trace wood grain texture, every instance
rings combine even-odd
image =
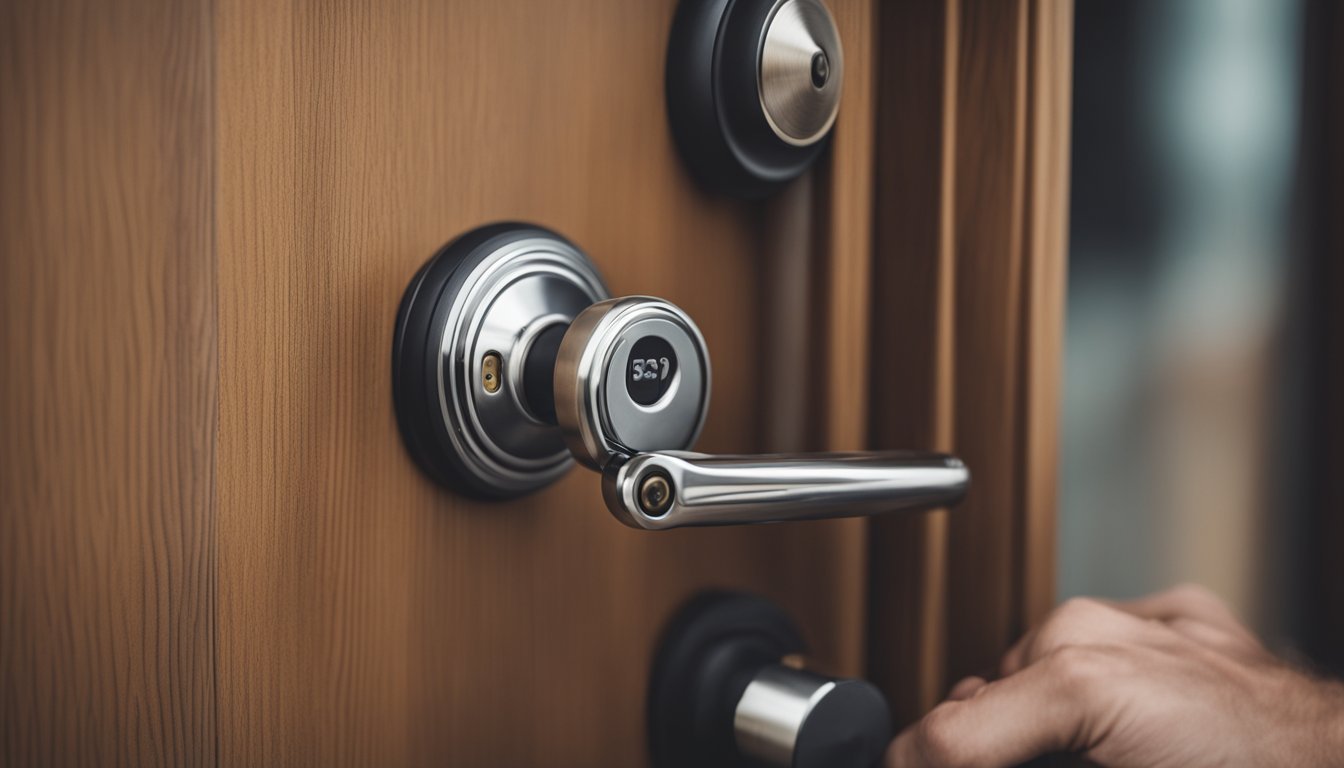
[[[1059,477],[1060,426],[1065,325],[1071,109],[1074,13],[1072,3],[1040,0],[1029,5],[1026,161],[1026,202],[1023,256],[1020,389],[1021,444],[1017,452],[1021,493],[1018,505],[1021,583],[1016,613],[1019,626],[1028,626],[1042,620],[1055,603],[1056,542]]]
[[[220,336],[219,549],[219,718],[221,762],[251,764],[637,765],[645,760],[644,682],[657,633],[679,602],[711,585],[752,589],[780,601],[803,625],[821,665],[850,672],[861,663],[854,604],[836,598],[864,580],[853,531],[825,524],[647,534],[622,528],[603,509],[596,476],[578,469],[546,493],[506,505],[470,503],[426,481],[402,450],[393,417],[387,364],[396,302],[415,269],[444,241],[477,224],[510,217],[552,226],[586,247],[616,293],[649,292],[675,300],[701,324],[716,362],[714,403],[701,448],[754,451],[761,433],[754,375],[759,366],[758,209],[702,195],[687,178],[668,138],[662,88],[665,41],[674,3],[340,3],[222,0],[218,7]]]
[[[831,147],[817,172],[823,180],[814,218],[817,224],[813,274],[818,277],[814,303],[824,318],[813,358],[825,361],[823,369],[805,365],[806,377],[819,380],[815,397],[803,406],[816,421],[820,449],[836,451],[863,450],[867,432],[869,316],[873,197],[874,87],[873,66],[875,7],[867,0],[830,4],[844,45],[846,68],[842,106],[833,130]],[[860,675],[865,664],[868,572],[867,519],[826,522],[843,543],[833,554],[838,577],[855,576],[832,595],[837,621],[858,631],[847,632],[839,672]]]
[[[928,709],[958,676],[989,671],[1014,637],[1053,602],[1054,528],[1059,378],[1062,351],[1072,7],[1068,2],[986,2],[968,0],[884,5],[882,28],[887,41],[881,62],[874,320],[874,445],[951,448],[972,467],[972,492],[956,509],[923,518],[875,522],[870,547],[874,584],[870,603],[869,658],[875,677],[892,695],[897,719],[906,723]],[[915,122],[911,114],[933,115],[935,119]],[[878,382],[890,382],[888,398]]]
[[[1022,253],[1025,205],[1026,123],[1027,2],[966,0],[960,8],[954,217],[956,273],[955,304],[956,360],[954,447],[972,469],[974,488],[949,519],[948,634],[947,650],[950,679],[991,669],[1018,630],[1014,609],[1021,580],[1017,568],[1018,436],[1022,428],[1018,410]]]
[[[953,218],[955,113],[958,2],[885,3],[880,10],[881,53],[878,64],[878,102],[870,368],[871,383],[869,444],[876,449],[951,450],[953,421],[954,297]],[[871,678],[887,693],[898,725],[913,722],[945,694],[947,511],[937,510],[921,515],[874,519],[869,532],[871,588],[868,630],[868,667]]]
[[[0,7],[0,341],[0,685],[0,763],[7,765],[206,765],[214,760],[213,611],[216,330],[212,228],[210,21],[207,4],[190,2],[103,3],[74,0],[19,1]]]
[[[832,146],[820,171],[826,180],[817,218],[820,224],[818,257],[826,333],[821,342],[826,358],[820,402],[813,405],[823,416],[823,431],[826,447],[831,450],[862,450],[867,437],[868,402],[868,354],[873,206],[874,96],[873,55],[876,13],[870,2],[835,3],[834,15],[842,37],[846,67],[842,109],[833,131]]]
[[[772,203],[751,206],[706,196],[689,181],[667,135],[661,71],[673,3],[227,0],[202,4],[14,2],[0,12],[0,166],[0,308],[4,391],[0,442],[0,754],[6,764],[292,764],[637,765],[645,762],[644,683],[658,632],[679,603],[705,587],[747,588],[777,600],[802,624],[819,668],[859,675],[865,662],[899,689],[897,712],[915,713],[941,691],[946,671],[970,664],[1033,608],[1020,589],[1050,579],[1021,562],[1050,547],[1024,506],[1048,498],[1048,474],[1025,474],[1052,456],[1048,420],[1051,307],[1062,221],[1047,212],[1064,155],[1038,155],[1064,124],[1036,113],[1068,92],[1048,63],[1068,37],[1053,4],[901,6],[879,26],[872,0],[833,0],[849,71],[833,147],[818,168]],[[397,301],[415,269],[444,241],[473,226],[503,218],[532,220],[570,235],[595,258],[616,293],[650,292],[680,303],[702,325],[716,363],[714,403],[701,448],[719,452],[769,448],[948,447],[968,454],[978,485],[970,513],[876,524],[854,521],[648,534],[622,528],[604,512],[596,476],[577,470],[548,492],[508,505],[467,502],[425,480],[402,450],[390,403],[390,339]],[[787,397],[761,398],[759,380],[784,318],[808,338]],[[890,17],[911,22],[878,77],[876,35],[895,33]],[[945,639],[981,632],[983,636],[942,656]],[[778,283],[804,304],[792,308],[767,293]],[[782,267],[805,272],[767,284],[761,272]],[[972,562],[959,582],[942,575]]]

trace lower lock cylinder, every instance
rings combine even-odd
[[[691,601],[672,621],[663,638],[651,675],[648,718],[651,756],[657,768],[689,768],[693,766],[790,766],[794,768],[868,768],[879,763],[892,736],[891,716],[884,696],[868,681],[825,676],[798,666],[805,647],[795,626],[779,608],[763,598],[740,593],[706,593]]]

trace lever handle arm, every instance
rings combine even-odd
[[[617,519],[634,528],[657,530],[689,526],[731,525],[872,515],[950,505],[962,499],[969,484],[969,471],[959,459],[939,453],[893,452],[753,455],[708,455],[678,451],[656,451],[612,461],[603,472],[603,493],[608,508]]]

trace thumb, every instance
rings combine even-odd
[[[1013,766],[1044,754],[1082,748],[1089,718],[1094,714],[1078,704],[1077,683],[1091,663],[1088,650],[1076,647],[1055,654],[1011,676],[983,686],[974,697],[943,703],[895,738],[887,751],[885,764],[888,768],[982,766]]]

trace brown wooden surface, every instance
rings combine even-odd
[[[1024,265],[1021,334],[1018,470],[1021,489],[1018,503],[1020,595],[1015,611],[1020,629],[1042,620],[1055,603],[1057,506],[1065,323],[1074,4],[1057,0],[1037,0],[1028,7],[1028,59],[1026,106]]]
[[[870,282],[872,213],[873,209],[874,41],[875,8],[869,2],[839,2],[830,4],[842,37],[846,64],[843,103],[833,131],[831,148],[820,164],[818,176],[824,180],[814,216],[818,232],[812,272],[816,279],[814,304],[822,316],[822,335],[814,359],[823,361],[824,370],[807,365],[801,378],[817,379],[816,397],[804,407],[818,426],[818,449],[848,451],[864,449],[867,422],[868,288]],[[859,631],[845,633],[844,666],[853,674],[861,674],[866,650],[867,590],[870,581],[867,558],[867,520],[857,519],[823,523],[845,543],[833,553],[843,576],[857,575],[833,594],[837,618]]]
[[[954,2],[885,3],[880,10],[881,53],[879,60],[873,281],[871,291],[871,383],[869,442],[873,448],[951,450],[954,340],[952,202],[954,188],[955,80],[958,5]],[[912,722],[945,694],[944,672],[947,512],[940,511],[872,520],[869,534],[871,583],[868,655],[869,676],[887,692],[898,725]]]
[[[1017,542],[1015,511],[1017,496],[1018,403],[1024,201],[1027,33],[1028,3],[968,0],[960,8],[957,76],[954,201],[955,325],[954,447],[973,470],[973,490],[950,517],[949,534],[947,651],[949,679],[992,669],[1017,630],[1013,611],[1020,579],[1014,570]]]
[[[213,683],[214,437],[216,418],[216,341],[211,210],[211,94],[209,20],[205,4],[145,1],[131,5],[73,0],[21,0],[0,8],[0,357],[0,765],[195,765],[213,760],[215,700]]]
[[[862,584],[861,542],[843,525],[816,524],[745,530],[703,530],[651,535],[624,529],[603,510],[596,476],[578,470],[545,494],[507,505],[472,504],[429,483],[403,452],[393,420],[387,364],[396,301],[416,267],[444,241],[478,223],[505,218],[529,219],[561,230],[590,251],[616,293],[650,292],[680,303],[702,325],[715,361],[715,400],[702,446],[710,451],[757,448],[758,307],[755,208],[705,197],[692,187],[670,145],[663,108],[662,67],[672,3],[434,3],[329,5],[225,0],[219,5],[219,223],[221,363],[219,474],[219,756],[223,763],[343,762],[483,764],[630,765],[644,760],[644,682],[656,633],[678,603],[703,586],[752,588],[780,600],[802,623],[824,665],[858,672],[859,603],[837,598]]]
[[[668,138],[661,85],[672,2],[283,2],[224,0],[208,5],[12,3],[1,13],[0,218],[4,443],[0,443],[0,753],[6,764],[278,764],[631,765],[644,763],[644,682],[657,633],[678,603],[705,586],[748,588],[776,599],[802,624],[818,667],[850,675],[870,667],[908,717],[941,695],[947,670],[973,666],[1031,613],[1051,576],[1035,562],[1049,546],[1050,475],[1027,470],[1052,460],[1051,329],[1061,304],[1033,308],[1061,286],[1060,133],[1068,79],[1049,64],[1069,40],[1059,3],[896,4],[831,0],[846,48],[847,87],[832,149],[814,171],[766,204],[708,198],[690,183]],[[532,220],[566,233],[593,255],[616,293],[649,292],[682,304],[702,326],[716,363],[714,401],[702,449],[933,447],[964,451],[976,474],[975,497],[949,516],[645,534],[620,527],[603,509],[596,476],[578,469],[547,493],[508,505],[468,503],[423,478],[401,448],[390,400],[390,341],[397,300],[414,271],[442,242],[475,225],[505,218]],[[797,384],[777,396],[760,395],[761,370],[793,370]],[[806,343],[780,344],[774,333],[787,322]]]
[[[972,491],[957,509],[916,519],[874,521],[870,539],[874,591],[870,601],[869,658],[874,677],[892,696],[897,719],[905,723],[929,708],[958,676],[991,671],[1011,640],[1053,601],[1055,470],[1064,284],[1072,7],[1068,2],[968,0],[884,5],[879,125],[874,297],[873,437],[875,445],[951,448],[972,467]],[[918,123],[911,114],[935,116]]]

